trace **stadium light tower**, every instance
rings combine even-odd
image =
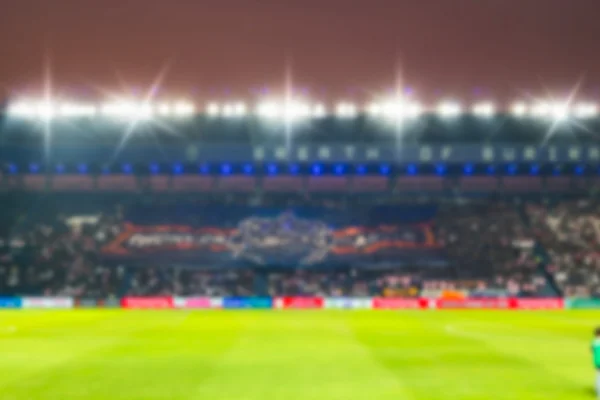
[[[456,117],[460,115],[462,111],[460,104],[453,102],[445,102],[438,105],[437,111],[439,115],[445,118],[452,118]]]

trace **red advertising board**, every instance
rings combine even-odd
[[[514,299],[502,298],[498,299],[494,298],[468,298],[464,299],[435,299],[436,308],[441,309],[510,309],[515,307]]]
[[[160,309],[173,308],[174,306],[173,297],[127,297],[122,299],[121,304],[123,308],[148,309]]]
[[[518,299],[515,299],[515,308],[520,309],[564,309],[564,303],[563,299],[557,298],[522,298]]]
[[[424,309],[429,307],[429,299],[423,298],[413,298],[415,299],[407,298],[373,298],[373,308],[376,309]]]
[[[275,304],[276,308],[293,309],[319,309],[324,307],[324,299],[319,297],[282,297],[276,299]]]

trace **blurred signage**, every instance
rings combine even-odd
[[[73,298],[69,298],[37,297],[26,297],[22,299],[22,304],[23,308],[53,309],[69,309],[74,307],[74,302]]]
[[[249,297],[225,297],[222,301],[222,308],[227,309],[269,309],[273,307],[273,301],[271,298]]]
[[[173,297],[126,297],[121,300],[121,305],[123,308],[146,309],[160,309],[173,308],[174,306]]]
[[[329,309],[368,309],[372,308],[372,298],[361,298],[339,297],[331,297],[326,299],[325,297],[324,308]]]
[[[213,145],[205,143],[197,143],[196,153],[188,162],[200,161],[209,163],[214,162],[236,163],[241,162],[294,162],[301,163],[320,162],[324,163],[335,162],[357,163],[380,162],[425,163],[595,163],[600,162],[600,146],[563,145],[535,146],[511,145],[448,144],[442,145],[413,145],[407,144],[400,147],[380,145],[320,145],[274,146],[226,145]],[[52,148],[54,157],[68,163],[82,163],[99,162],[113,156],[114,148],[110,146],[97,146],[81,147],[74,151],[71,146],[57,145]],[[130,163],[141,163],[148,162],[157,155],[155,149],[140,145],[123,149],[119,158]],[[18,154],[23,161],[40,160],[39,149],[35,147],[27,148],[7,145],[4,153],[8,155]],[[180,146],[174,145],[161,147],[161,154],[167,162],[180,162],[188,144]],[[111,182],[99,179],[98,187],[105,190],[130,186],[125,181]],[[19,160],[5,158],[6,161],[14,162]]]
[[[319,297],[280,297],[275,300],[275,308],[286,309],[320,309],[324,307],[325,303],[323,298]]]
[[[3,309],[10,308],[21,308],[22,306],[22,301],[20,298],[10,297],[0,297],[0,309],[5,308]]]
[[[413,298],[415,299],[407,298],[373,298],[373,309],[422,309],[429,308],[429,299],[423,298]]]
[[[571,298],[566,300],[566,307],[574,309],[600,309],[600,299],[584,298]]]

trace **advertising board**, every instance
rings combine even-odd
[[[22,306],[22,301],[20,298],[14,297],[0,297],[0,309],[10,309],[21,308]]]
[[[74,302],[73,298],[67,297],[23,297],[22,300],[22,307],[32,309],[69,309],[74,307]]]
[[[320,309],[324,307],[324,299],[320,297],[280,297],[275,300],[275,308],[286,309]]]
[[[324,299],[324,309],[371,309],[373,302],[371,298],[365,297],[354,298],[348,297],[330,297]]]
[[[165,309],[174,307],[173,298],[171,297],[126,297],[121,300],[121,305],[123,308],[134,309]]]
[[[376,309],[424,309],[429,307],[429,299],[421,298],[373,298],[373,308]]]

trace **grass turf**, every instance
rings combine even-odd
[[[592,329],[600,322],[600,313],[588,311],[529,312],[477,311],[262,311],[173,311],[74,310],[70,311],[0,311],[0,400],[29,400],[118,399],[295,400],[428,400],[541,399],[571,400],[593,398],[594,371],[592,367],[589,347]]]

